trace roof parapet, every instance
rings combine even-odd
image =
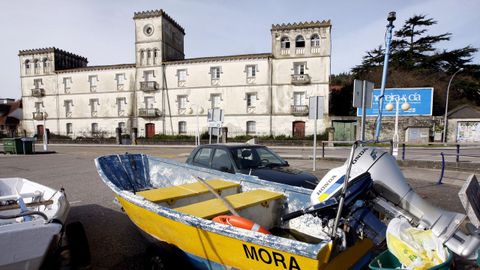
[[[34,54],[51,53],[56,53],[66,55],[72,57],[81,59],[88,62],[88,59],[85,57],[54,47],[48,47],[46,48],[38,48],[34,49],[20,50],[18,56]]]
[[[184,28],[171,17],[162,9],[158,10],[154,10],[138,12],[135,12],[134,15],[133,19],[141,19],[157,17],[163,17],[166,19],[175,26],[184,34],[185,34],[185,32]]]
[[[329,20],[323,20],[321,21],[302,22],[296,23],[290,23],[284,24],[286,23],[280,24],[272,24],[272,26],[271,31],[284,30],[289,30],[307,28],[329,27],[331,26],[331,21]]]

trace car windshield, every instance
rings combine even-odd
[[[242,147],[240,148],[236,148],[231,150],[233,156],[236,164],[239,169],[249,169],[263,167],[288,166],[286,161],[285,161],[274,152],[265,147]]]

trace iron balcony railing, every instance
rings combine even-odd
[[[143,81],[145,82],[140,82],[140,89],[143,91],[154,91],[158,90],[158,86],[157,82],[153,81]]]
[[[308,105],[292,105],[291,108],[291,113],[296,116],[304,116],[309,114],[309,109]]]
[[[293,74],[291,78],[292,80],[292,84],[297,85],[309,84],[310,82],[310,76],[307,74]]]
[[[32,89],[32,96],[35,97],[43,97],[45,94],[45,92],[43,88],[36,88]]]
[[[139,117],[143,117],[150,118],[160,117],[161,115],[161,113],[159,109],[155,108],[140,108],[138,114]]]

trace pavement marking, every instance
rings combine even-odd
[[[69,202],[70,205],[77,204],[83,202],[80,200],[76,200],[78,201],[73,201]]]

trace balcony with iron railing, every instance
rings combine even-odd
[[[151,91],[155,91],[158,90],[158,86],[157,82],[153,81],[143,81],[145,82],[140,82],[140,90],[147,92]]]
[[[47,115],[47,113],[43,112],[33,112],[33,118],[34,120],[38,120],[38,121],[46,119]]]
[[[138,116],[140,117],[149,118],[154,118],[159,117],[161,116],[161,112],[159,109],[155,108],[140,108],[138,112]]]
[[[297,116],[305,116],[309,114],[309,109],[308,105],[292,105],[291,107],[291,111],[292,115]]]
[[[36,88],[32,89],[32,96],[35,97],[41,97],[45,96],[45,90],[42,88]]]
[[[310,82],[310,76],[307,74],[294,74],[292,75],[291,76],[291,81],[293,85],[300,85],[309,84]]]

